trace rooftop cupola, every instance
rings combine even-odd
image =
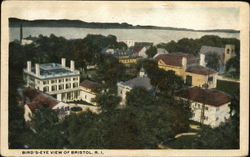
[[[139,76],[140,77],[147,77],[147,75],[145,69],[143,67],[140,69]]]

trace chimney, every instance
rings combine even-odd
[[[31,61],[27,61],[27,72],[31,72]]]
[[[65,67],[66,65],[66,59],[65,58],[61,58],[61,63],[62,67]]]
[[[205,59],[205,55],[204,54],[200,54],[200,65],[204,67],[206,67]]]
[[[73,60],[71,60],[70,63],[70,69],[71,71],[75,71],[75,64]]]
[[[40,75],[40,68],[39,64],[35,64],[35,72],[37,77],[41,76]]]
[[[187,58],[186,57],[182,57],[182,66],[185,70],[187,67]]]

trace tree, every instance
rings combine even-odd
[[[231,77],[236,78],[238,79],[240,75],[240,61],[239,56],[236,56],[232,58],[227,61],[226,66],[226,70],[230,75]]]
[[[157,52],[157,48],[154,46],[150,46],[149,49],[146,50],[146,55],[147,53],[148,57],[152,58]]]
[[[27,148],[40,149],[46,149],[51,148],[49,149],[63,148],[63,146],[67,145],[67,141],[65,137],[63,135],[64,131],[63,128],[60,128],[59,121],[58,117],[56,112],[46,108],[42,107],[40,107],[34,112],[30,126],[30,131],[24,133],[23,138],[25,137],[24,142],[25,140],[25,145],[29,147]]]
[[[202,128],[201,129],[196,137],[192,143],[192,148],[201,149],[239,149],[239,125],[235,125],[233,121],[229,120],[230,121],[225,124],[216,128],[205,127],[205,126]]]
[[[121,100],[121,98],[117,96],[110,92],[102,92],[96,96],[95,101],[98,105],[99,106],[101,107],[102,112],[112,112],[116,109],[118,105]]]
[[[206,66],[217,71],[219,71],[220,65],[218,56],[214,53],[209,53],[208,56],[207,54],[205,59],[207,64]]]
[[[98,68],[97,71],[97,75],[95,79],[99,81],[103,81],[108,85],[111,87],[116,88],[116,83],[119,81],[117,80],[122,80],[123,75],[124,77],[125,70],[125,66],[121,63],[119,63],[118,59],[111,55],[106,55],[102,54],[99,59],[100,59],[97,64]]]

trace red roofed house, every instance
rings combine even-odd
[[[32,115],[39,107],[43,107],[54,110],[59,110],[63,109],[65,112],[65,114],[69,114],[68,107],[69,109],[68,104],[61,102],[57,100],[53,97],[47,94],[41,92],[37,90],[30,88],[28,88],[23,91],[24,101],[24,118],[26,122],[29,121],[31,121]]]
[[[96,93],[94,91],[99,85],[98,83],[91,81],[87,80],[83,80],[85,81],[81,82],[79,88],[80,86],[80,98],[85,101],[92,104],[96,105],[95,101],[94,103],[93,100],[96,96]]]
[[[182,77],[187,85],[194,86],[204,87],[206,86],[209,88],[215,88],[217,83],[217,72],[213,70],[199,65],[199,58],[194,57],[194,56],[183,53],[170,53],[168,54],[161,54],[159,55],[155,58],[158,64],[158,67],[163,69],[166,70],[170,70],[175,71],[176,75],[178,75]]]
[[[225,93],[221,91],[209,89],[204,89],[197,87],[191,87],[193,88],[189,88],[178,91],[175,95],[178,98],[192,102],[191,103],[191,109],[193,113],[193,117],[190,119],[199,122],[202,124],[208,125],[214,128],[225,122],[226,122],[226,120],[230,118],[230,109],[229,104],[231,103],[230,96]]]

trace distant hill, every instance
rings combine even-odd
[[[144,26],[138,25],[134,26],[130,24],[126,23],[106,23],[90,22],[86,22],[79,20],[70,20],[66,19],[54,20],[27,20],[15,18],[9,18],[9,27],[20,27],[21,22],[23,26],[26,27],[71,27],[90,28],[98,28],[107,29],[111,28],[118,29],[154,29],[169,30],[184,31],[203,32],[215,32],[234,33],[238,33],[241,31],[237,30],[225,29],[203,30],[198,30],[183,28],[168,27],[148,26]]]

